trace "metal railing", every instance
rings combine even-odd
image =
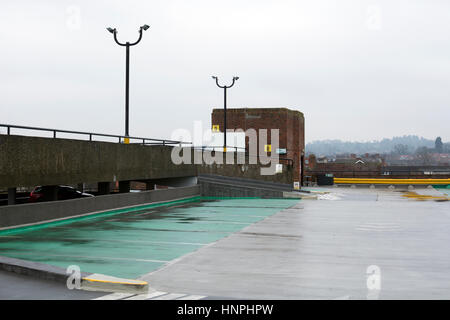
[[[203,150],[201,151],[209,150],[217,152],[215,149],[223,149],[223,146],[193,146],[192,142],[177,141],[173,140],[129,136],[99,133],[78,131],[48,128],[5,124],[0,124],[0,128],[6,128],[6,135],[12,135],[12,129],[16,129],[37,131],[50,132],[53,138],[68,139],[67,137],[58,137],[57,133],[80,135],[86,136],[90,139],[87,141],[96,141],[105,142],[100,140],[93,140],[94,137],[117,138],[119,143],[123,143],[124,139],[127,138],[131,140],[140,141],[138,142],[130,142],[130,144],[150,145],[151,146],[159,145],[168,146],[178,145],[192,148],[195,150]],[[246,148],[242,147],[230,146],[226,148],[235,152],[243,152],[248,157],[259,157],[259,155],[250,155]],[[286,161],[291,167],[294,162],[292,158],[278,157],[269,157],[269,159],[277,159],[280,161]]]
[[[400,169],[400,168],[392,170],[383,167],[379,170],[325,170],[327,169],[319,170],[312,170],[306,169],[304,173],[310,176],[316,176],[319,174],[327,174],[331,173],[336,177],[349,177],[356,178],[365,176],[366,177],[404,177],[411,178],[418,177],[441,176],[450,176],[450,168],[445,166],[442,168],[446,168],[449,170],[437,171],[438,170],[429,172],[425,170],[411,169],[413,170],[404,169]]]
[[[88,136],[90,141],[100,141],[98,140],[93,140],[94,137],[98,137],[117,138],[119,143],[123,143],[126,138],[137,141],[142,141],[140,142],[134,142],[130,144],[155,145],[169,145],[192,144],[191,142],[175,141],[176,140],[159,139],[142,137],[126,136],[120,135],[108,134],[89,132],[66,130],[56,129],[37,127],[26,126],[22,126],[6,124],[0,124],[0,127],[6,128],[6,135],[12,135],[11,130],[12,129],[32,130],[49,132],[53,133],[53,138],[59,138],[64,139],[61,137],[57,137],[57,133],[71,134]]]
[[[245,156],[248,157],[257,158],[261,156],[257,155],[249,154],[249,151],[244,147],[226,146],[227,150],[231,150],[234,152],[241,152],[245,153]],[[223,146],[193,146],[194,151],[195,150],[201,150],[202,152],[206,150],[211,151],[218,152],[222,152],[221,149],[223,150]],[[294,161],[290,158],[278,157],[269,157],[269,159],[277,159],[280,161],[286,161],[289,166],[293,166]],[[215,150],[215,149],[219,149],[220,150]]]

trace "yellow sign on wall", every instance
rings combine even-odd
[[[265,145],[264,147],[264,151],[267,152],[271,152],[271,145],[269,144],[270,145]]]
[[[220,125],[213,125],[212,128],[213,131],[218,132],[220,131],[219,126]]]

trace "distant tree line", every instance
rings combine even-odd
[[[435,140],[427,139],[413,135],[407,135],[400,137],[395,137],[391,139],[386,138],[379,141],[361,142],[352,142],[337,140],[328,140],[314,141],[306,145],[306,154],[314,154],[318,156],[328,156],[340,154],[363,154],[367,153],[394,154],[400,154],[404,155],[409,154],[420,154],[437,152],[438,153],[450,153],[450,143],[443,143],[441,137],[437,137]]]

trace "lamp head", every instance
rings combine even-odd
[[[238,78],[240,77],[233,77],[233,81],[234,79],[235,81],[240,79]]]
[[[212,76],[213,79],[217,80],[218,79],[217,76]]]
[[[146,24],[140,27],[140,28],[144,30],[145,32],[148,28],[149,29],[150,26]]]
[[[117,31],[115,30],[117,29],[108,27],[107,30],[111,33],[113,34]]]

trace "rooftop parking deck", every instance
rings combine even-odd
[[[66,268],[70,265],[78,265],[84,272],[100,273],[119,277],[134,278],[155,270],[167,263],[184,255],[216,241],[244,228],[298,202],[298,200],[255,199],[230,199],[224,200],[198,201],[189,205],[182,205],[174,207],[154,208],[125,212],[113,215],[107,214],[70,223],[58,224],[36,230],[8,232],[0,233],[0,255],[44,263]]]

